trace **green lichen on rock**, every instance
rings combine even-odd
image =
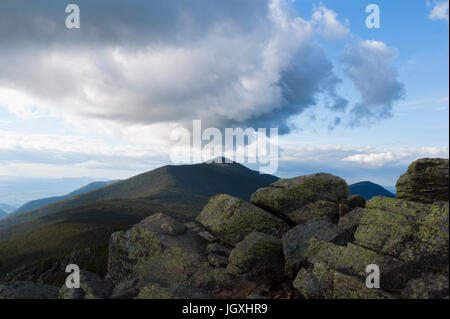
[[[289,225],[282,220],[263,210],[251,204],[229,195],[215,195],[208,203],[197,218],[196,221],[209,230],[215,236],[224,242],[234,245],[243,240],[245,236],[254,231],[262,232],[279,237],[289,229]]]
[[[292,285],[299,290],[305,298],[310,299],[385,299],[390,297],[386,293],[379,289],[369,289],[359,278],[342,273],[328,268],[322,263],[317,263],[313,265],[312,269],[301,269]]]
[[[273,211],[286,214],[307,204],[318,200],[322,200],[337,203],[345,199],[349,196],[348,186],[344,180],[338,177],[324,173],[320,173],[310,175],[297,177],[289,179],[282,179],[274,183],[269,187],[260,189],[252,195],[251,200],[257,206]]]
[[[427,274],[420,278],[412,279],[402,291],[402,297],[410,299],[435,299],[448,298],[449,294],[449,281],[448,274],[438,273],[430,273],[432,274]]]
[[[315,264],[319,263],[324,265],[328,268],[343,273],[360,278],[361,280],[365,278],[366,274],[365,272],[368,265],[374,264],[378,266],[381,274],[381,289],[396,290],[401,289],[406,285],[407,281],[417,275],[417,270],[403,262],[390,256],[378,254],[372,250],[350,243],[345,246],[339,246],[329,242],[323,241],[319,241],[313,238],[310,243],[308,254],[308,260],[311,264]]]
[[[344,215],[339,218],[338,226],[345,230],[349,234],[350,240],[350,241],[354,239],[354,232],[355,234],[357,228],[364,213],[364,209],[359,207],[357,207],[348,213]]]
[[[318,218],[327,220],[333,223],[337,223],[339,218],[339,204],[333,202],[322,200],[318,200],[307,204],[301,207],[285,213],[288,218],[296,224],[299,225],[304,223],[311,219]]]
[[[211,265],[215,267],[225,267],[228,265],[229,261],[228,262],[228,257],[216,254],[217,253],[210,253],[208,256],[208,260]]]
[[[239,276],[244,275],[254,282],[261,283],[276,283],[284,278],[284,259],[281,240],[273,236],[257,232],[253,232],[246,237],[243,241],[239,242],[231,252],[227,268],[227,272],[235,276]]]
[[[171,290],[163,287],[157,284],[150,284],[146,286],[138,293],[137,299],[174,299],[175,297]]]
[[[310,269],[302,268],[298,273],[293,283],[293,286],[300,291],[303,296],[307,299],[331,299],[333,296],[333,291],[334,271],[327,268],[321,263],[317,263]]]
[[[212,243],[207,246],[207,252],[209,253],[213,253],[224,256],[229,256],[231,249],[217,243]]]
[[[207,242],[191,231],[186,231],[183,225],[178,223],[170,217],[161,214],[157,214],[143,220],[126,232],[115,233],[111,236],[108,266],[108,278],[116,283],[138,277],[144,278],[150,281],[168,286],[177,283],[183,282],[187,283],[194,278],[201,271],[207,271],[211,268],[207,260],[206,251]]]
[[[434,159],[424,158],[413,162],[409,167],[406,173],[399,178],[396,185],[397,193],[397,198],[426,203],[432,203],[436,201],[449,201],[449,159],[432,158]]]
[[[282,239],[285,258],[286,262],[285,267],[286,272],[289,276],[294,277],[301,266],[304,265],[307,260],[310,247],[310,240],[313,238],[320,240],[328,241],[343,245],[347,242],[348,234],[336,225],[324,219],[312,219],[303,224],[296,226],[284,235]]]
[[[375,197],[368,201],[359,225],[355,234],[355,239],[357,243],[378,252],[394,256],[399,259],[416,266],[428,270],[434,270],[439,269],[448,264],[448,248],[449,233],[448,229],[449,219],[449,210],[448,203],[437,203],[430,205],[403,200],[383,197]]]
[[[333,280],[333,299],[390,299],[391,297],[380,289],[368,288],[362,281],[355,277],[344,274],[339,272],[335,272]]]

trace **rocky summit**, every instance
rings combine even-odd
[[[397,198],[430,204],[437,201],[449,201],[449,160],[436,158],[432,159],[426,158],[413,162],[409,167],[406,173],[399,178],[396,185],[397,193]]]
[[[350,195],[347,184],[338,177],[324,173],[279,180],[267,187],[257,190],[248,202],[226,194],[213,196],[194,220],[184,223],[161,213],[151,215],[127,230],[116,232],[110,238],[107,274],[104,278],[82,269],[80,289],[72,289],[48,286],[33,282],[37,277],[32,275],[35,268],[26,267],[11,273],[0,286],[0,298],[45,298],[78,299],[109,298],[113,299],[134,298],[143,299],[206,298],[385,299],[425,298],[448,298],[449,227],[448,176],[448,160],[436,159],[423,159],[412,163],[408,170],[397,182],[398,198],[375,197],[367,201],[359,195]],[[379,286],[370,276],[379,274]]]

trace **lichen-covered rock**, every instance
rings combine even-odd
[[[116,283],[139,277],[149,281],[167,286],[180,283],[193,283],[198,275],[203,275],[211,270],[206,255],[206,247],[208,242],[190,230],[186,230],[185,226],[162,214],[156,214],[145,219],[127,231],[114,233],[111,237],[110,243],[107,278]]]
[[[338,224],[338,226],[346,231],[349,235],[350,240],[353,240],[354,236],[354,235],[362,217],[364,212],[364,209],[359,207],[354,209],[350,212],[340,217]]]
[[[146,286],[138,293],[137,299],[174,299],[175,297],[171,290],[160,286],[161,285],[155,284],[150,284]]]
[[[339,204],[339,217],[342,217],[349,213],[352,209],[351,207],[344,203],[340,203],[342,204]]]
[[[366,201],[361,195],[355,194],[356,195],[351,195],[348,199],[346,203],[349,207],[353,209],[358,208],[365,208],[365,205]]]
[[[285,277],[284,272],[284,258],[281,240],[273,236],[257,232],[253,232],[246,237],[243,241],[239,242],[231,252],[227,268],[227,272],[235,276],[241,276],[243,275],[251,281],[258,283],[263,283],[270,284],[279,282]]]
[[[432,203],[436,201],[449,201],[449,160],[447,159],[433,158],[435,159],[424,158],[413,162],[409,167],[406,173],[399,178],[396,185],[397,193],[397,198],[426,203]]]
[[[304,223],[311,219],[317,218],[318,219],[325,219],[333,223],[337,223],[338,222],[340,207],[341,205],[333,202],[321,200],[318,200],[307,204],[292,211],[285,213],[285,214],[291,221],[297,225],[303,224]]]
[[[112,283],[106,280],[101,279],[98,275],[87,271],[81,270],[80,273],[80,288],[69,288],[64,284],[59,291],[58,295],[58,299],[104,299],[108,298],[111,294],[113,287]]]
[[[217,253],[210,253],[208,256],[208,260],[211,265],[215,267],[225,267],[227,266],[229,262],[228,257],[216,254]]]
[[[292,285],[299,290],[306,299],[385,299],[389,298],[389,295],[379,289],[368,289],[361,280],[355,277],[344,274],[334,270],[329,269],[322,264],[316,263],[311,270],[301,269]]]
[[[274,183],[269,187],[259,189],[251,197],[251,201],[256,205],[262,208],[285,216],[298,223],[302,223],[312,217],[324,217],[329,218],[330,214],[332,219],[335,218],[337,222],[338,214],[338,204],[348,198],[349,192],[346,182],[340,178],[326,173],[315,174],[288,179],[282,179]],[[314,211],[314,204],[309,208],[301,209],[307,205],[318,201],[322,201],[335,204],[334,205],[328,204],[328,206],[333,206],[334,210],[323,212],[322,210]]]
[[[123,281],[117,284],[114,288],[111,294],[110,299],[131,299],[135,298],[144,287],[149,284],[149,281],[142,278],[134,278],[129,280]]]
[[[251,204],[234,197],[227,195],[215,195],[208,203],[197,218],[196,221],[209,230],[215,236],[227,244],[234,245],[243,240],[249,234],[254,231],[262,232],[279,237],[289,229],[289,225],[282,220],[263,210]]]
[[[191,287],[187,287],[182,285],[177,286],[167,287],[154,283],[150,283],[141,289],[136,299],[199,299],[210,299],[214,298],[214,296],[201,289]]]
[[[368,201],[359,225],[355,234],[355,239],[358,244],[384,254],[390,255],[413,265],[417,268],[432,271],[439,271],[448,264],[449,220],[449,204],[441,202],[429,205],[403,200],[380,197],[375,197]]]
[[[293,283],[294,287],[299,290],[306,299],[331,299],[333,296],[333,291],[334,271],[331,271],[320,263],[313,265],[312,269],[302,268],[298,273]]]
[[[362,281],[355,277],[345,274],[338,272],[334,272],[333,289],[333,299],[390,299],[393,297],[382,290],[374,288],[368,288]]]
[[[330,242],[322,241],[312,238],[310,244],[308,254],[308,261],[312,264],[321,264],[330,269],[352,276],[359,278],[361,280],[365,280],[366,274],[366,266],[374,264],[378,266],[381,274],[380,279],[381,289],[390,290],[397,290],[402,289],[411,278],[415,278],[418,272],[416,268],[411,267],[407,264],[390,256],[378,254],[375,252],[366,248],[349,243],[345,246],[339,246]]]
[[[407,286],[402,290],[402,297],[410,299],[441,299],[449,296],[449,281],[448,274],[436,273],[438,274],[428,274],[420,278],[414,279],[408,282]]]
[[[210,254],[215,254],[227,257],[230,255],[231,251],[232,250],[228,248],[221,245],[217,243],[212,243],[207,246],[207,252]]]
[[[268,299],[268,298],[259,294],[252,294],[248,295],[246,299],[253,300],[264,300]]]
[[[307,254],[309,250],[310,240],[312,238],[328,241],[343,245],[347,242],[348,234],[336,225],[324,219],[312,219],[305,223],[297,226],[292,229],[283,236],[282,240],[285,259],[286,262],[285,267],[286,272],[289,276],[294,277],[299,269],[307,260]]]
[[[32,282],[16,281],[18,282],[12,282],[0,284],[0,299],[56,299],[58,292],[59,288],[54,286],[44,285]]]

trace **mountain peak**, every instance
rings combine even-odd
[[[382,186],[369,181],[364,181],[356,183],[349,185],[349,187],[350,192],[353,196],[354,194],[358,194],[360,195],[367,200],[368,200],[375,196],[383,196],[393,198],[395,198],[395,194],[394,194],[387,190],[383,187]]]
[[[218,156],[218,157],[212,159],[205,162],[203,163],[208,164],[237,164],[237,163],[229,159],[222,156]]]

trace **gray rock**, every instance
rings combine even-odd
[[[150,283],[141,290],[136,298],[137,299],[210,299],[214,298],[214,296],[203,290],[196,288],[182,286],[176,287],[165,287],[154,283]]]
[[[251,197],[252,203],[266,210],[285,216],[298,223],[302,223],[312,217],[317,217],[328,218],[332,211],[337,222],[338,209],[337,205],[347,199],[349,195],[348,187],[345,181],[338,177],[324,173],[315,174],[288,179],[282,179],[274,183],[269,187],[258,189]],[[320,210],[316,210],[318,215],[314,215],[314,203],[318,201],[322,201],[330,203],[334,203],[334,210],[325,213]],[[304,208],[308,204],[313,206]],[[302,213],[305,214],[302,218]]]
[[[342,217],[349,213],[352,209],[351,207],[344,203],[340,203],[342,204],[339,204],[339,217]]]
[[[219,255],[228,257],[230,255],[231,249],[217,243],[212,243],[207,246],[207,250],[208,254],[217,254]]]
[[[319,200],[306,204],[303,206],[292,211],[285,213],[285,214],[294,224],[299,225],[304,223],[311,219],[317,218],[324,219],[336,224],[338,221],[339,215],[339,211],[341,204],[334,203],[329,201]]]
[[[366,275],[366,267],[373,264],[378,265],[380,272],[380,281],[381,289],[388,290],[401,290],[411,278],[416,278],[419,271],[415,268],[402,261],[390,256],[379,254],[373,251],[363,247],[349,243],[345,246],[339,246],[333,243],[324,241],[319,241],[316,239],[311,239],[308,254],[308,262],[311,264],[321,264],[328,269],[332,270],[358,278],[362,281],[365,281]]]
[[[429,205],[404,200],[381,197],[374,197],[366,203],[363,216],[355,233],[355,242],[362,246],[369,248],[380,253],[393,256],[410,264],[416,268],[425,271],[439,271],[448,264],[449,234],[449,203],[440,203]]]
[[[187,230],[185,226],[162,214],[156,214],[145,219],[127,231],[115,233],[111,236],[110,245],[107,277],[115,284],[135,278],[141,278],[146,281],[168,287],[181,284],[194,287],[214,279],[210,274],[214,268],[209,265],[206,252],[207,241],[192,230]]]
[[[0,299],[56,299],[58,292],[58,287],[29,282],[17,281],[19,282],[12,282],[0,284]]]
[[[279,282],[285,278],[284,271],[284,262],[281,239],[265,234],[256,232],[250,234],[231,251],[227,272],[235,276],[244,276],[253,282],[260,283],[270,284]]]
[[[346,203],[349,207],[353,209],[358,208],[365,208],[365,205],[366,201],[361,195],[355,194],[357,195],[351,195],[347,201]]]
[[[229,261],[228,257],[220,255],[214,253],[210,253],[208,256],[208,260],[210,264],[211,265],[215,267],[225,267],[228,265]]]
[[[246,299],[255,300],[267,300],[268,298],[259,294],[251,294],[249,295],[248,295]]]
[[[114,288],[110,297],[110,299],[131,299],[135,298],[144,287],[149,284],[149,281],[142,278],[134,278],[129,280],[123,281],[117,284]]]
[[[380,289],[368,289],[362,280],[356,277],[347,275],[334,270],[331,270],[319,263],[313,265],[312,269],[301,269],[292,285],[299,290],[306,299],[390,299],[392,297]]]
[[[112,283],[106,280],[101,279],[98,275],[87,271],[81,270],[80,273],[80,288],[69,288],[64,284],[59,291],[58,295],[58,299],[104,299],[108,298],[111,294],[113,287]]]
[[[359,207],[352,210],[352,211],[345,215],[340,217],[338,224],[338,226],[346,231],[349,235],[350,240],[353,240],[356,230],[364,213],[364,209]]]
[[[215,236],[222,241],[230,245],[234,245],[243,240],[249,234],[254,231],[257,231],[280,237],[289,229],[289,225],[282,220],[263,210],[251,204],[234,197],[227,195],[216,195],[210,199],[208,203],[197,218],[196,221],[206,228]]]
[[[448,274],[443,274],[437,273],[435,274],[427,274],[420,278],[414,279],[408,282],[407,286],[402,290],[402,297],[410,299],[441,299],[446,298],[449,294],[449,281]]]
[[[397,193],[397,198],[431,204],[432,203],[438,201],[449,201],[449,160],[447,159],[433,158],[435,159],[424,158],[416,161],[411,164],[406,173],[399,178],[396,185]]]
[[[343,245],[348,241],[348,234],[342,229],[336,225],[324,219],[313,219],[301,225],[296,226],[284,235],[282,240],[284,253],[286,262],[285,267],[286,273],[293,278],[295,277],[299,269],[307,260],[310,242],[312,238],[328,241]]]

